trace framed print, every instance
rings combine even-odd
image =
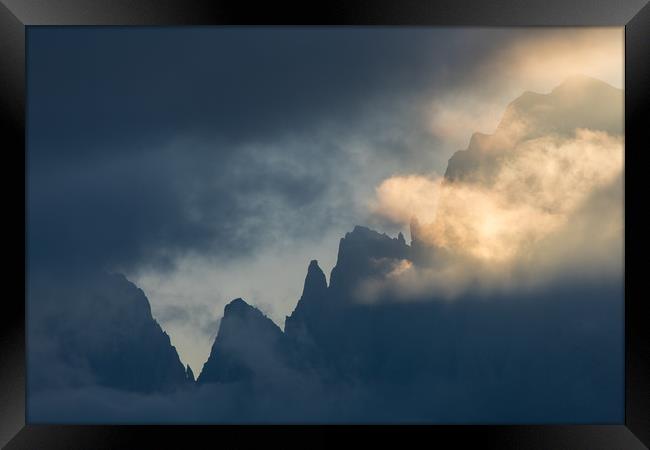
[[[339,2],[316,5],[273,3],[254,7],[228,2],[2,2],[2,111],[6,132],[6,197],[11,199],[6,242],[15,244],[6,282],[16,288],[6,295],[2,329],[0,442],[8,448],[110,448],[175,447],[191,441],[249,444],[255,439],[336,445],[353,433],[398,445],[414,435],[443,447],[637,449],[650,445],[647,309],[643,284],[645,228],[643,179],[650,66],[646,63],[650,9],[644,2],[499,2],[499,6],[469,2]]]

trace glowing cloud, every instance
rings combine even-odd
[[[371,211],[397,223],[408,223],[415,216],[427,222],[433,222],[438,206],[442,178],[434,175],[429,177],[414,175],[399,177],[392,177],[383,181],[376,189],[376,199],[371,202]]]
[[[622,126],[622,92],[594,79],[578,77],[568,80],[549,94],[525,93],[508,107],[493,135],[474,134],[467,150],[457,152],[450,160],[445,178],[410,175],[390,177],[378,186],[371,210],[375,214],[406,226],[411,224],[411,232],[421,260],[412,265],[399,262],[386,280],[368,282],[361,287],[362,298],[372,298],[389,285],[404,296],[415,295],[434,286],[439,295],[452,296],[470,285],[508,286],[520,282],[540,282],[552,273],[591,271],[621,273],[623,264],[608,264],[613,249],[622,249],[622,197],[614,194],[621,191],[624,160]],[[608,249],[609,253],[595,252],[594,247]],[[567,255],[561,248],[571,248],[572,255]]]
[[[468,254],[477,258],[495,261],[511,260],[528,247],[566,223],[568,219],[594,190],[610,183],[623,171],[622,137],[596,131],[577,130],[574,139],[564,139],[557,136],[548,136],[524,142],[513,149],[513,154],[504,159],[493,181],[488,185],[463,182],[452,182],[444,185],[436,220],[423,228],[418,238],[434,246]]]

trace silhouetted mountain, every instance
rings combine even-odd
[[[202,383],[250,381],[256,377],[266,376],[275,370],[286,349],[286,344],[282,330],[260,311],[239,298],[232,301],[225,306],[222,320],[209,357],[204,366],[196,382]]]
[[[285,321],[285,332],[292,334],[307,317],[316,317],[332,307],[327,303],[333,303],[340,306],[354,302],[355,290],[360,280],[370,278],[381,278],[392,268],[390,263],[396,260],[409,259],[411,250],[400,232],[396,239],[362,226],[355,226],[352,232],[346,233],[345,237],[341,239],[339,244],[337,264],[332,270],[329,288],[326,279],[316,260],[310,262],[305,280],[302,295],[293,312]]]
[[[152,316],[149,303],[143,292],[121,275],[97,274],[84,274],[84,277],[50,280],[46,289],[35,289],[30,292],[29,314],[30,368],[30,386],[37,388],[54,383],[70,386],[96,385],[140,392],[147,392],[171,390],[186,383],[186,372],[169,338]]]
[[[363,280],[382,278],[392,268],[393,262],[409,258],[410,249],[401,233],[396,239],[361,226],[357,226],[340,240],[337,263],[332,271],[328,288],[324,275],[315,260],[309,265],[302,295],[294,311],[285,321],[285,331],[294,351],[292,359],[294,366],[303,369],[317,367],[328,379],[349,371],[341,368],[349,364],[344,355],[349,348],[354,348],[357,342],[345,339],[356,339],[347,333],[359,331],[363,334],[364,328],[355,323],[354,311],[357,306],[357,288]],[[340,346],[348,347],[343,350]]]

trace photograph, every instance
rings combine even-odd
[[[28,26],[25,36],[25,246],[26,420],[28,424],[384,424],[469,425],[536,424],[626,424],[624,223],[625,27],[265,26]]]

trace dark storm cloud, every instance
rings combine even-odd
[[[184,29],[124,28],[47,29],[29,30],[29,54],[30,124],[38,132],[31,136],[32,143],[57,148],[57,153],[87,154],[89,147],[116,150],[111,144],[128,144],[129,149],[141,139],[160,139],[182,131],[219,136],[238,141],[302,130],[312,122],[347,120],[361,113],[367,104],[380,105],[383,98],[397,98],[408,92],[413,95],[430,86],[442,68],[451,65],[461,74],[482,54],[495,46],[504,33],[496,31],[475,40],[477,32],[439,29],[411,29],[323,28],[317,29],[275,28],[188,28]]]
[[[29,251],[33,262],[61,262],[61,256],[74,265],[94,262],[110,264],[146,261],[167,262],[181,249],[217,252],[224,255],[245,254],[265,239],[265,233],[272,223],[270,217],[278,215],[278,207],[296,209],[313,202],[325,192],[326,187],[323,180],[277,168],[272,169],[242,158],[227,162],[216,153],[196,161],[181,151],[160,149],[160,151],[118,155],[96,161],[85,161],[74,158],[29,171],[28,178]]]
[[[239,28],[128,29],[116,28],[43,28],[28,31],[28,245],[30,261],[38,267],[39,263],[121,265],[170,263],[178,252],[192,251],[230,256],[242,255],[285,232],[297,239],[320,234],[337,215],[353,214],[354,204],[343,191],[353,173],[366,170],[350,160],[349,150],[335,141],[342,136],[362,132],[376,152],[371,158],[380,169],[372,182],[396,166],[406,171],[421,166],[422,142],[435,144],[435,140],[419,131],[418,114],[424,94],[441,90],[470,72],[469,68],[511,35],[501,31],[382,28],[301,29]]]

